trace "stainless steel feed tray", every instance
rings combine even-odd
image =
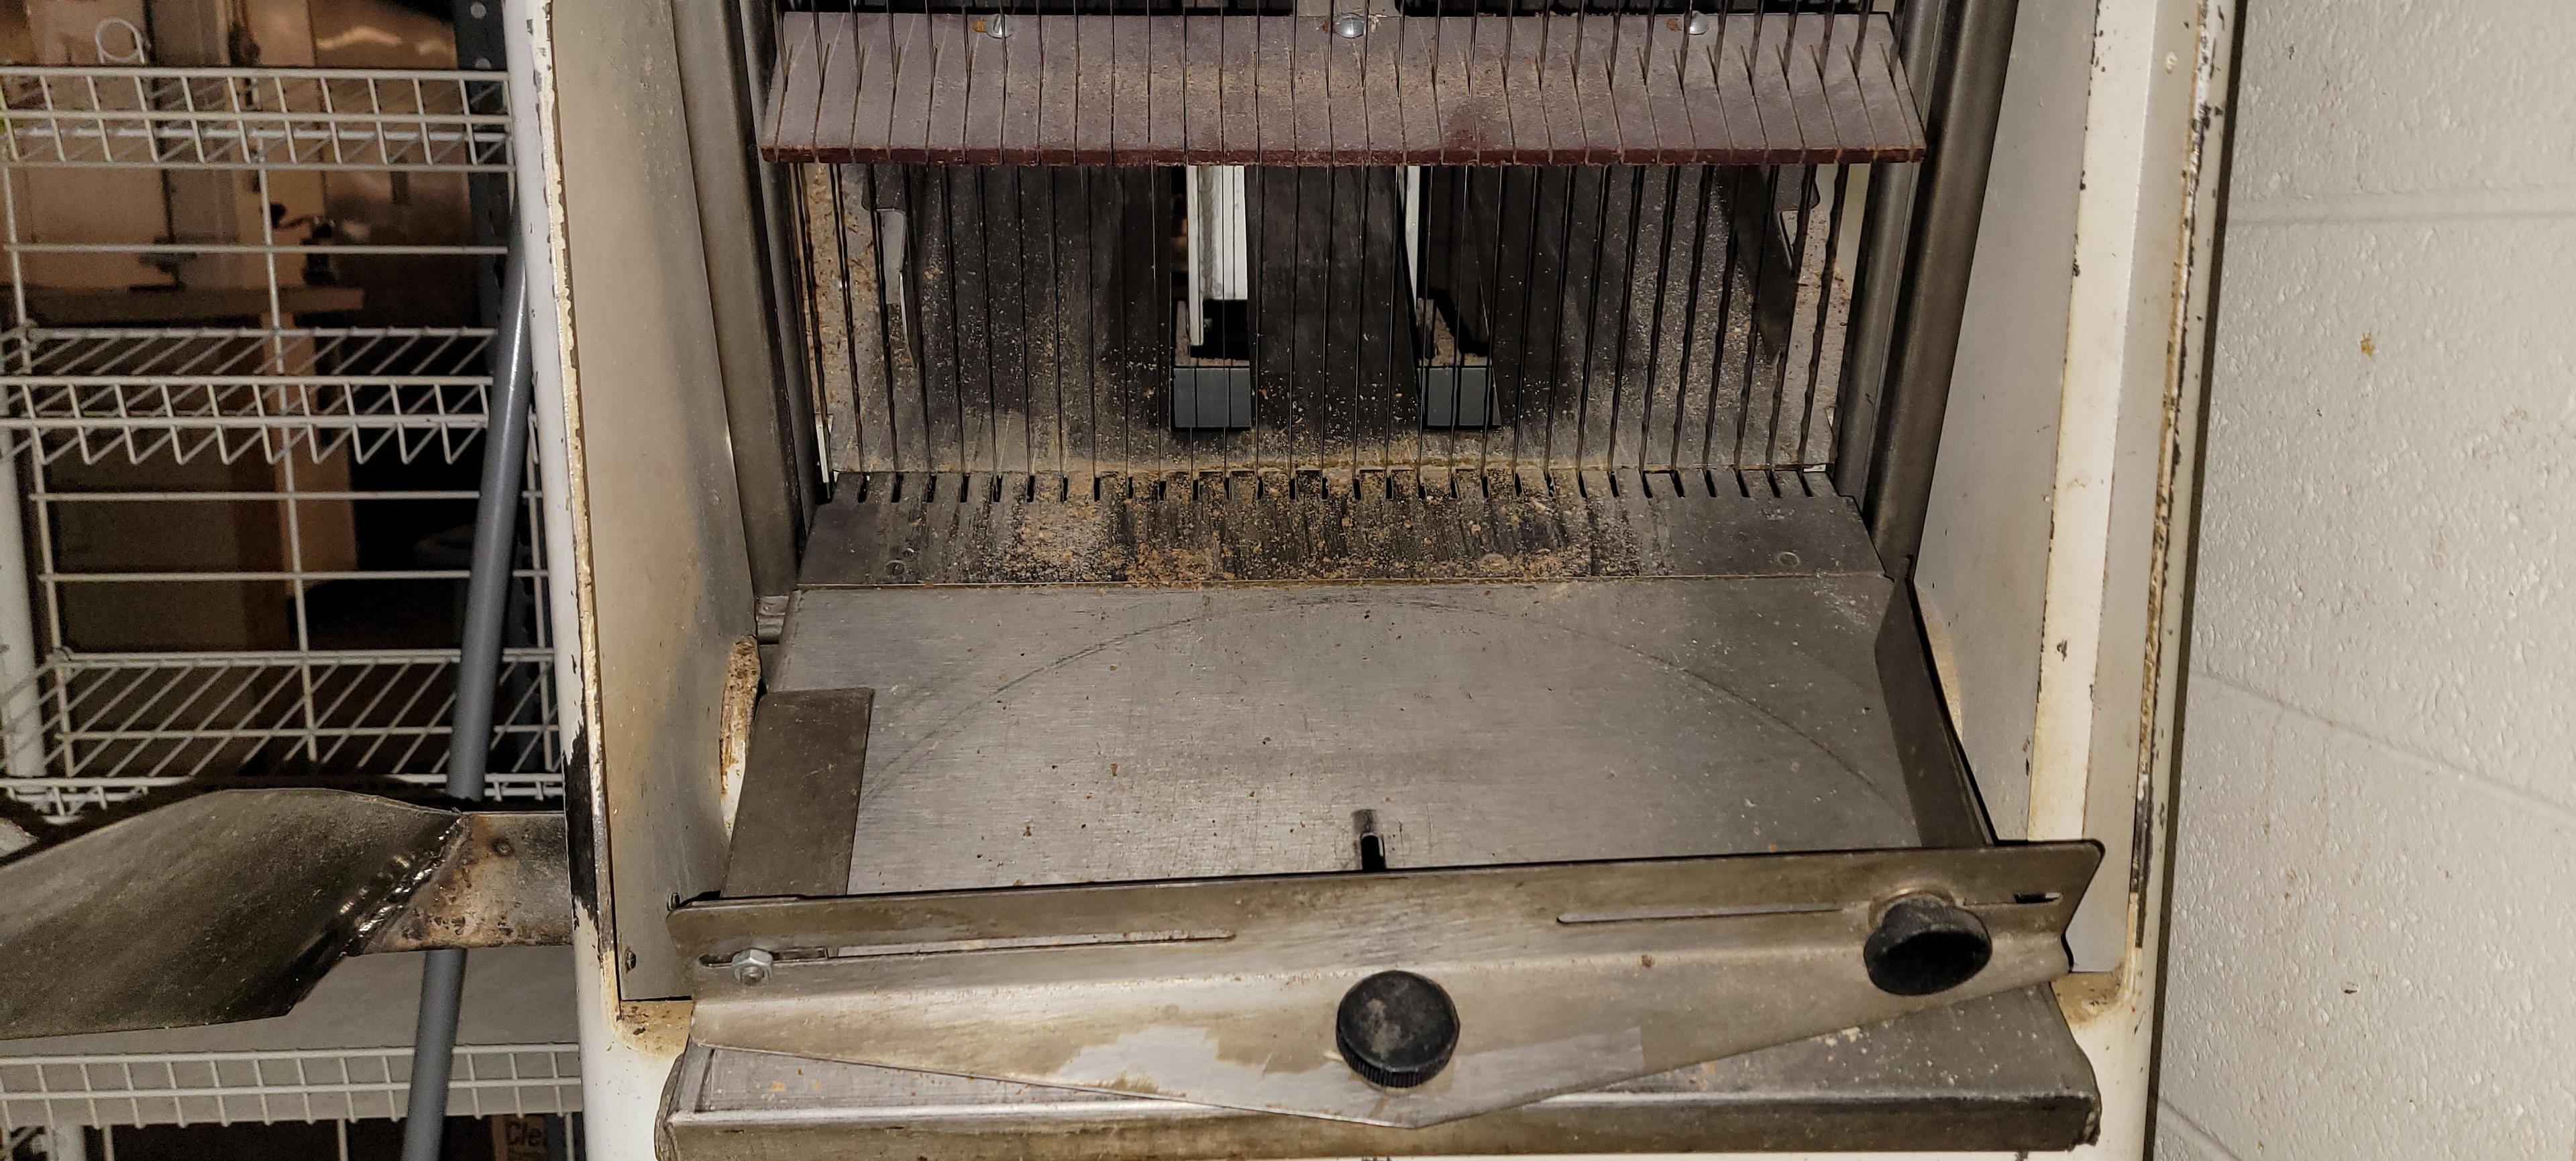
[[[672,919],[699,996],[697,1028],[666,1113],[672,1148],[686,1159],[784,1147],[850,1156],[1097,1155],[1104,1132],[1122,1153],[1271,1156],[1788,1147],[2060,1148],[2090,1133],[2091,1077],[2038,984],[2066,969],[2060,931],[2099,855],[2090,845],[1991,846],[1933,701],[1917,632],[1838,498],[1574,493],[1530,513],[1517,490],[1462,515],[1457,493],[1259,490],[1217,501],[1133,493],[1019,488],[1016,505],[849,495],[823,518],[760,712],[726,898],[690,904]],[[1417,973],[1442,988],[1449,1038],[1422,1080],[1362,1068],[1335,1004],[1383,972]],[[1874,955],[1909,899],[1932,901],[1977,931],[1973,964],[1918,988],[1891,984]],[[1048,540],[1076,545],[1096,584],[997,584],[1018,553]],[[1269,548],[1320,525],[1378,529],[1380,541],[1328,544],[1268,580]],[[1183,550],[1214,578],[1186,587],[1133,583]],[[884,575],[898,559],[902,585],[815,583]]]
[[[1370,586],[1268,585],[1201,589],[945,588],[810,591],[800,595],[772,689],[871,687],[878,703],[850,890],[857,894],[1185,877],[1360,870],[1356,815],[1370,811],[1390,868],[1917,845],[1922,828],[1875,675],[1875,644],[1889,586],[1883,578],[1851,576]]]

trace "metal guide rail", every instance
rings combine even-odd
[[[2079,844],[1525,866],[808,900],[723,900],[675,911],[672,930],[695,963],[694,1039],[715,1046],[1405,1127],[1436,1124],[2044,982],[2066,971],[2062,927],[2100,855],[2096,845]]]

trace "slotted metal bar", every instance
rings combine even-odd
[[[1374,16],[1342,29],[1331,18],[1261,15],[1216,16],[1262,49],[1227,68],[1255,94],[1258,140],[1241,140],[1222,118],[1156,117],[1151,95],[1177,83],[1150,45],[1190,43],[1186,15],[1113,13],[1053,18],[1010,35],[1068,36],[1087,65],[1071,122],[1018,123],[999,115],[1009,89],[1044,87],[1045,53],[1005,51],[982,17],[886,12],[781,14],[782,53],[773,77],[762,150],[770,160],[836,163],[931,160],[914,146],[907,92],[926,89],[931,95],[928,155],[969,164],[1236,164],[1247,165],[1667,163],[1767,164],[1914,159],[1925,145],[1912,120],[1868,118],[1858,57],[1827,49],[1835,41],[1857,42],[1877,16],[1786,13],[1651,19],[1609,14]],[[1364,39],[1402,45],[1421,23],[1436,47],[1425,82],[1442,121],[1437,138],[1375,134],[1363,96]],[[1685,78],[1705,54],[1715,77],[1714,103],[1779,125],[1759,139],[1702,137],[1686,120],[1656,113],[1683,106]],[[915,38],[932,45],[919,73],[863,88],[853,44]],[[1669,51],[1684,63],[1672,72],[1628,67],[1630,55]],[[1728,40],[1756,63],[1748,69],[1724,63]],[[1507,84],[1480,92],[1474,78],[1496,74]]]
[[[1175,15],[1166,42],[1206,49],[1215,112],[1202,115],[1195,59],[1159,90],[1150,69],[1121,94],[1120,20],[1155,20],[1115,6],[1011,23],[1000,62],[1022,61],[1044,93],[1053,51],[1097,68],[1048,116],[1009,113],[1015,75],[983,79],[1004,87],[1002,131],[972,157],[1053,165],[1101,157],[1049,183],[1049,210],[1006,170],[814,167],[805,185],[834,193],[807,199],[814,373],[851,385],[826,408],[833,470],[900,473],[889,486],[929,489],[957,501],[1032,491],[1059,472],[1068,491],[1102,478],[1213,495],[1236,486],[1288,492],[1309,472],[1345,481],[1376,472],[1522,474],[1535,490],[1682,486],[1680,473],[1800,472],[1827,464],[1838,431],[1846,289],[1857,270],[1858,167],[1808,168],[1813,156],[1873,162],[1916,155],[1875,149],[1891,133],[1919,142],[1921,121],[1897,95],[1888,19],[1796,5],[1708,20],[1483,6],[1463,1],[1425,13],[1376,16],[1354,47],[1319,41],[1312,76],[1300,71],[1299,18]],[[1166,261],[1201,263],[1203,205],[1176,173],[1144,162],[1246,160],[1257,211],[1246,246],[1284,269],[1241,313],[1197,317],[1158,290]],[[1427,156],[1453,165],[1403,168],[1396,221],[1379,221],[1369,185],[1262,177],[1286,164],[1411,161]],[[1211,358],[1253,376],[1249,422],[1175,422],[1191,376]],[[783,86],[800,38],[830,37],[822,22],[872,19],[892,57],[913,28],[974,20],[927,6],[912,24],[878,14],[784,13]],[[1430,134],[1335,98],[1376,91],[1379,37],[1396,97],[1422,96]],[[883,160],[968,159],[967,105],[952,103],[916,152]],[[889,133],[920,122],[900,104],[944,73],[927,60],[881,93]],[[1600,104],[1617,131],[1551,128],[1544,95]],[[1560,154],[1570,159],[1674,161],[1671,169],[1516,166]],[[1468,140],[1436,132],[1479,110],[1499,111],[1500,132]],[[1140,99],[1141,142],[1117,137],[1126,98]],[[1635,99],[1670,73],[1670,106]],[[1395,384],[1376,379],[1387,350],[1405,361]],[[1688,159],[1714,155],[1785,164],[1707,166]],[[1047,234],[1044,260],[1024,243],[1031,227]],[[1500,177],[1453,180],[1463,163]]]

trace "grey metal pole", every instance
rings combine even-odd
[[[475,524],[460,661],[456,671],[450,759],[445,788],[450,797],[473,801],[483,794],[506,612],[511,585],[532,399],[527,291],[523,267],[514,253],[503,270],[502,315],[493,362],[493,382],[487,410],[486,450]],[[463,949],[439,949],[426,953],[404,1129],[402,1161],[435,1161],[440,1152],[466,957]]]
[[[1938,122],[1922,181],[1899,299],[1877,441],[1861,504],[1884,567],[1898,579],[1910,578],[1919,551],[1956,356],[2010,56],[2019,0],[1964,0],[1954,10],[1940,82]]]
[[[1839,493],[1857,501],[1867,495],[1896,325],[1922,168],[1921,163],[1892,163],[1871,167],[1864,214],[1860,261],[1851,292],[1844,382],[1851,386],[1841,405],[1831,476]],[[1937,141],[1942,128],[1938,98],[1948,10],[1941,3],[1920,0],[1900,6],[1898,37],[1909,89],[1927,118],[1927,134]]]

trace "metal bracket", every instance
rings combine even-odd
[[[838,896],[846,893],[875,691],[855,688],[769,692],[755,706],[724,886],[727,896]]]
[[[469,812],[454,814],[432,874],[400,899],[400,907],[366,928],[363,940],[350,955],[450,948],[569,944],[573,925],[570,893],[567,830],[564,816],[551,812]]]
[[[218,790],[158,806],[0,864],[0,1039],[220,1023],[284,1014],[343,956],[430,948],[567,943],[573,926],[564,818],[553,813],[462,813],[325,788]]]

